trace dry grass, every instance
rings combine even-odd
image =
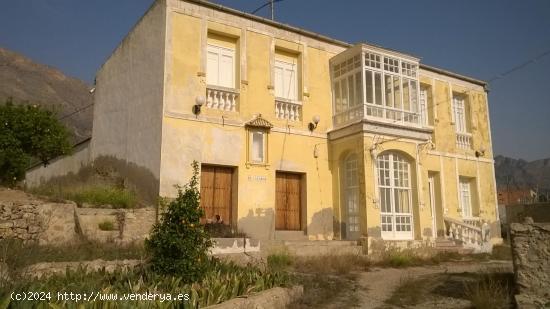
[[[413,306],[422,303],[426,298],[430,290],[428,286],[434,283],[428,280],[420,279],[408,275],[401,278],[399,286],[388,300],[386,300],[386,303],[400,307],[407,306]]]
[[[346,275],[353,271],[367,271],[369,266],[371,265],[370,260],[365,256],[354,254],[344,254],[340,255],[334,254],[328,255],[301,257],[295,257],[293,260],[292,265],[295,271],[307,273],[322,274],[335,274]]]
[[[509,281],[505,274],[499,273],[486,273],[481,275],[475,282],[465,283],[464,289],[466,298],[471,302],[474,308],[481,309],[504,308],[510,307],[512,289]]]
[[[79,261],[92,260],[100,258],[106,260],[129,259],[141,259],[145,257],[145,251],[142,244],[135,244],[123,246],[112,243],[108,243],[84,242],[62,246],[40,246],[36,244],[24,244],[20,241],[12,240],[0,240],[0,262],[6,263],[9,267],[11,271],[16,271],[26,266],[37,263],[44,262],[56,262]]]
[[[104,185],[67,186],[46,185],[30,190],[30,193],[46,197],[52,201],[59,202],[65,200],[70,200],[75,202],[80,206],[86,203],[99,207],[108,206],[114,208],[134,208],[137,203],[137,197],[135,192],[125,189]]]

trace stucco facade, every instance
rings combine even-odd
[[[460,183],[467,179],[470,212],[467,217],[497,226],[496,197],[487,95],[484,82],[420,64],[416,57],[368,44],[353,45],[202,1],[162,0],[155,3],[97,73],[91,157],[111,156],[150,170],[158,187],[157,195],[171,197],[177,193],[174,185],[186,183],[191,175],[190,163],[195,160],[205,166],[229,168],[231,176],[224,181],[229,187],[230,217],[223,220],[253,237],[264,239],[357,239],[366,237],[393,240],[431,240],[444,234],[444,217],[459,219],[465,217],[461,207],[465,189]],[[366,116],[339,123],[334,85],[336,63],[354,51],[364,58],[370,51],[402,60],[403,68],[409,60],[416,72],[407,87],[395,88],[409,96],[408,104],[418,104],[418,91],[422,92],[426,111],[425,122],[413,124],[380,121]],[[231,53],[232,89],[209,85],[209,50],[212,46]],[[388,188],[395,194],[391,201],[381,200],[379,159],[386,154],[391,166],[387,168],[393,173],[398,160],[407,171],[399,175],[406,178],[405,189]],[[381,208],[403,202],[405,197],[412,230],[391,235],[382,229],[382,220],[403,220],[391,215],[383,218]],[[280,229],[278,204],[286,193],[293,195],[299,208],[298,228]],[[276,68],[279,63],[291,63],[296,92],[289,101],[278,98],[281,76]],[[459,94],[466,106],[463,110],[467,124],[466,140],[458,139],[452,102]],[[261,163],[250,159],[257,146],[252,141],[257,128],[251,121],[260,118],[271,125],[262,128]],[[281,186],[284,172],[299,180]],[[365,72],[357,81],[357,96],[366,79]],[[370,90],[364,85],[363,100],[366,110],[368,103],[364,97]],[[420,111],[411,109],[409,114],[419,118]],[[199,113],[195,104],[204,102]],[[399,94],[405,107],[405,94]],[[315,126],[313,118],[321,119]]]

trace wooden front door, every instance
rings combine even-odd
[[[231,217],[232,193],[232,181],[233,169],[231,168],[218,166],[202,165],[201,168],[201,183],[200,194],[201,198],[200,205],[204,210],[206,220],[215,220],[217,214],[225,224],[230,224]]]
[[[299,174],[278,172],[276,174],[276,230],[301,230],[301,175]]]

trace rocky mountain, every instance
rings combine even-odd
[[[14,52],[0,48],[0,104],[11,98],[15,104],[35,104],[43,106],[56,112],[60,120],[72,130],[74,143],[84,140],[91,135],[93,111],[93,96],[89,92],[90,86],[80,80],[66,76],[60,71],[49,66],[37,63],[26,57]]]
[[[529,162],[521,159],[514,159],[499,155],[495,157],[495,170],[497,186],[503,188],[507,188],[509,184],[511,189],[522,188],[538,188],[545,191],[550,190],[550,158],[539,160]]]

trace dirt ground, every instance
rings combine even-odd
[[[311,278],[314,284],[304,287],[310,289],[315,288],[322,289],[322,293],[332,293],[332,295],[323,295],[323,303],[308,300],[308,293],[305,294],[306,299],[299,304],[295,304],[292,308],[379,308],[471,308],[471,303],[462,296],[465,281],[472,274],[478,274],[482,272],[495,272],[512,274],[512,265],[510,261],[491,261],[485,262],[474,261],[461,263],[446,263],[435,266],[430,266],[403,268],[372,268],[368,271],[344,276],[333,276],[329,278],[323,278],[323,284],[319,278]],[[403,282],[417,280],[419,291],[415,292],[419,298],[412,304],[406,302],[402,303],[396,302],[394,294]]]

